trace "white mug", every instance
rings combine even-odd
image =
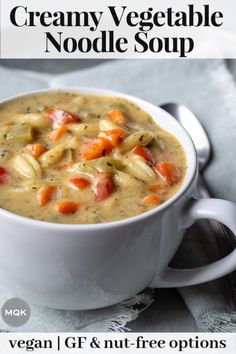
[[[26,299],[52,308],[72,310],[82,310],[99,308],[115,304],[138,293],[147,287],[178,287],[203,283],[220,277],[236,269],[236,248],[232,253],[218,261],[202,267],[182,270],[169,268],[168,265],[179,246],[182,240],[185,230],[197,220],[208,218],[217,220],[225,224],[236,234],[236,207],[234,203],[227,201],[215,199],[206,199],[196,200],[192,198],[195,190],[198,176],[198,168],[195,148],[187,132],[167,113],[160,108],[142,100],[128,95],[106,90],[86,88],[65,89],[90,94],[122,97],[135,103],[150,114],[162,128],[175,135],[181,143],[186,153],[188,166],[185,178],[181,187],[174,196],[163,204],[145,213],[119,221],[99,224],[80,225],[60,224],[38,221],[20,216],[0,208],[0,282],[11,289],[12,294],[19,294]],[[15,98],[24,97],[26,94],[0,102],[7,102]]]

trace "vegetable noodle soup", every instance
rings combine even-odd
[[[133,103],[123,98],[90,95],[70,92],[57,91],[53,92],[37,94],[13,100],[0,106],[0,207],[20,215],[39,220],[57,223],[80,224],[89,224],[107,222],[131,217],[158,206],[173,196],[181,186],[186,170],[186,160],[183,148],[175,137],[158,126],[149,114]]]

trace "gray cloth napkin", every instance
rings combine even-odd
[[[135,60],[131,61],[115,61],[87,70],[60,75],[53,78],[29,73],[13,72],[4,73],[4,69],[0,69],[0,76],[2,84],[0,90],[0,97],[30,89],[33,81],[35,81],[37,89],[46,85],[53,87],[78,86],[90,86],[113,89],[135,95],[157,104],[169,101],[176,101],[185,104],[196,113],[206,128],[213,144],[214,152],[214,157],[205,174],[214,196],[236,201],[236,181],[231,178],[236,173],[236,165],[232,163],[235,154],[236,112],[236,89],[235,84],[223,61],[205,61],[197,60],[181,61],[165,60],[161,61],[147,60]],[[185,302],[195,319],[200,330],[213,331],[235,331],[235,314],[225,278],[221,280],[198,286],[179,289]],[[35,321],[28,324],[27,328],[21,328],[22,331],[46,330],[57,331],[63,323],[65,330],[83,330],[102,331],[107,330],[110,318],[116,318],[122,305],[112,308],[97,311],[73,312],[68,313],[34,307]],[[198,265],[217,257],[219,252],[209,230],[201,225],[191,229],[175,259],[175,265],[186,267]],[[144,306],[150,304],[152,295],[144,293],[139,300]],[[131,309],[133,318],[135,307],[129,305],[137,301],[133,298],[120,316],[127,319],[127,308]],[[13,76],[8,82],[12,87],[5,90],[5,83],[9,75]],[[200,264],[192,264],[192,260]],[[0,328],[5,329],[1,323]],[[104,320],[102,323],[100,314]],[[118,328],[123,328],[121,324]]]
[[[203,284],[189,287],[184,287],[178,289],[195,320],[200,331],[215,332],[236,332],[235,288],[231,289],[231,280],[228,275],[226,277]],[[199,222],[186,233],[185,238],[175,256],[172,265],[181,268],[188,268],[201,266],[219,259],[221,253],[214,239],[215,235],[212,234],[212,230],[208,222],[202,221]],[[235,272],[229,276],[235,279],[236,274]]]

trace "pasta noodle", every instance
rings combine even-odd
[[[103,119],[105,120],[100,120],[99,125],[101,131],[113,130],[114,129],[119,129],[120,127],[116,124],[108,120]]]
[[[26,158],[26,157],[19,154],[16,154],[12,160],[12,164],[16,171],[26,178],[33,178],[40,177],[39,174],[39,166],[35,169],[36,166],[32,164],[33,163]]]
[[[153,139],[154,137],[152,133],[147,131],[139,131],[141,132],[136,132],[132,134],[125,138],[123,142],[120,146],[119,149],[121,153],[124,153],[128,151],[133,149],[136,145],[140,145],[145,146],[149,144]]]
[[[127,158],[123,160],[126,166],[126,171],[132,175],[133,176],[147,183],[151,183],[155,181],[156,179],[156,174],[150,166],[140,158]]]
[[[185,154],[179,141],[169,133],[164,131],[155,123],[150,115],[135,104],[119,97],[86,95],[75,92],[56,91],[37,94],[6,102],[0,106],[0,207],[20,215],[44,221],[60,223],[82,224],[108,222],[138,215],[165,202],[179,190],[185,174],[186,166]]]
[[[67,126],[68,130],[72,133],[77,137],[92,136],[96,136],[99,132],[99,125],[97,124],[87,123],[81,124],[68,124]]]
[[[133,189],[142,187],[142,182],[136,178],[135,178],[131,175],[122,171],[117,171],[115,174],[115,180],[118,186],[120,186],[127,189]]]
[[[42,155],[40,159],[41,164],[43,168],[47,168],[52,166],[61,161],[63,157],[65,152],[65,147],[61,144],[59,144],[57,145]]]

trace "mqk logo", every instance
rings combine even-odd
[[[27,323],[30,317],[31,313],[29,305],[23,300],[19,298],[11,298],[5,302],[1,309],[1,315],[4,322],[8,325],[12,327],[18,327],[22,326]]]

